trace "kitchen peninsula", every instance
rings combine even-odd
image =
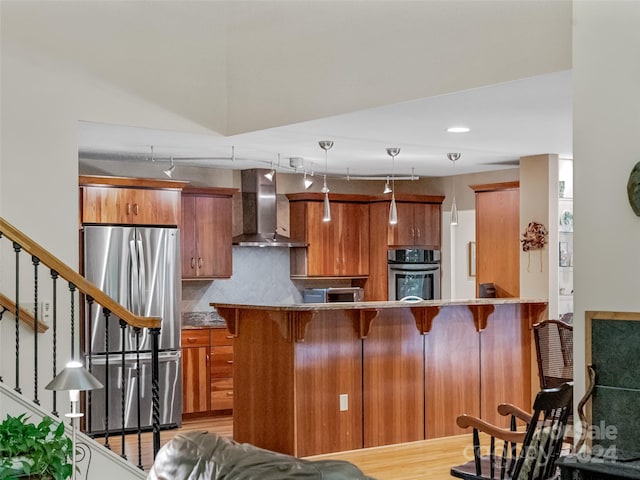
[[[438,300],[415,302],[367,302],[265,306],[211,303],[225,320],[234,339],[234,439],[298,457],[433,438],[464,433],[455,425],[455,418],[462,413],[478,415],[490,422],[507,424],[495,411],[500,402],[510,402],[528,410],[532,397],[531,364],[531,328],[547,309],[547,299],[498,298],[466,300]]]

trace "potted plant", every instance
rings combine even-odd
[[[55,422],[51,417],[45,416],[39,424],[29,422],[29,418],[22,414],[17,417],[8,416],[0,425],[0,480],[12,478],[20,478],[64,480],[70,478],[72,473],[71,457],[72,453],[72,440],[66,436],[63,422]]]

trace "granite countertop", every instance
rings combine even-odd
[[[201,312],[182,312],[182,329],[216,328],[226,328],[226,322],[214,309],[213,311]]]
[[[263,310],[298,311],[341,310],[384,309],[393,308],[426,307],[467,306],[497,305],[510,304],[547,304],[549,299],[543,298],[480,298],[476,299],[453,300],[449,299],[414,301],[380,301],[358,302],[314,303],[279,305],[252,305],[238,304],[210,303],[211,306],[217,308],[237,308]]]

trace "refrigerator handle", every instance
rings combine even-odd
[[[138,258],[136,250],[135,239],[134,240],[130,240],[129,244],[131,257],[131,277],[130,281],[131,295],[131,299],[132,311],[136,314],[140,314],[139,308],[140,302],[139,293],[139,289]]]
[[[147,307],[146,288],[146,276],[145,261],[144,248],[141,234],[137,231],[138,253],[138,259],[137,257],[139,273],[138,282],[138,286],[140,306],[140,310],[138,313],[142,315],[147,313],[143,310]]]

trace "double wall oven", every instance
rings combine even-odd
[[[405,299],[418,299],[429,300],[441,298],[440,283],[440,250],[412,249],[398,249],[388,251],[388,300],[393,301]]]

